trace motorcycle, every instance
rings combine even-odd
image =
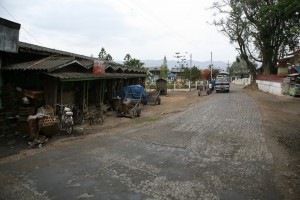
[[[73,118],[73,111],[72,113],[71,108],[69,108],[64,105],[56,104],[57,108],[57,114],[59,118],[60,122],[60,128],[66,130],[68,134],[72,134],[73,132],[74,121]]]

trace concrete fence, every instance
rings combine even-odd
[[[251,76],[250,78],[246,78],[238,79],[233,80],[232,82],[239,85],[245,85],[245,86],[250,84],[252,79]]]
[[[270,93],[275,95],[279,95],[279,96],[283,95],[283,90],[282,83],[276,82],[267,81],[261,80],[256,80],[256,82],[258,85],[259,90]]]
[[[270,93],[275,95],[282,96],[282,95],[287,94],[289,86],[289,78],[285,78],[281,76],[273,75],[258,75],[257,78],[256,82],[258,85],[259,90]]]

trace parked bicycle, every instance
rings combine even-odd
[[[72,113],[71,108],[67,107],[66,105],[56,104],[56,114],[58,115],[60,122],[60,128],[66,130],[68,134],[72,134],[73,132],[74,121],[73,118],[73,111]]]
[[[84,116],[82,111],[81,110],[78,105],[74,104],[73,103],[72,108],[73,116],[74,124],[82,124],[84,120]]]

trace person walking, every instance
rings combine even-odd
[[[212,89],[213,87],[211,81],[208,86],[208,92],[207,93],[208,95],[212,93]]]

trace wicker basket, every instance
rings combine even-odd
[[[50,126],[56,123],[57,123],[57,118],[53,116],[47,116],[43,117],[42,119],[40,119],[38,123],[39,127]]]
[[[37,112],[42,114],[47,115],[54,116],[54,110],[51,106],[47,105],[43,105],[45,106],[40,107]]]

